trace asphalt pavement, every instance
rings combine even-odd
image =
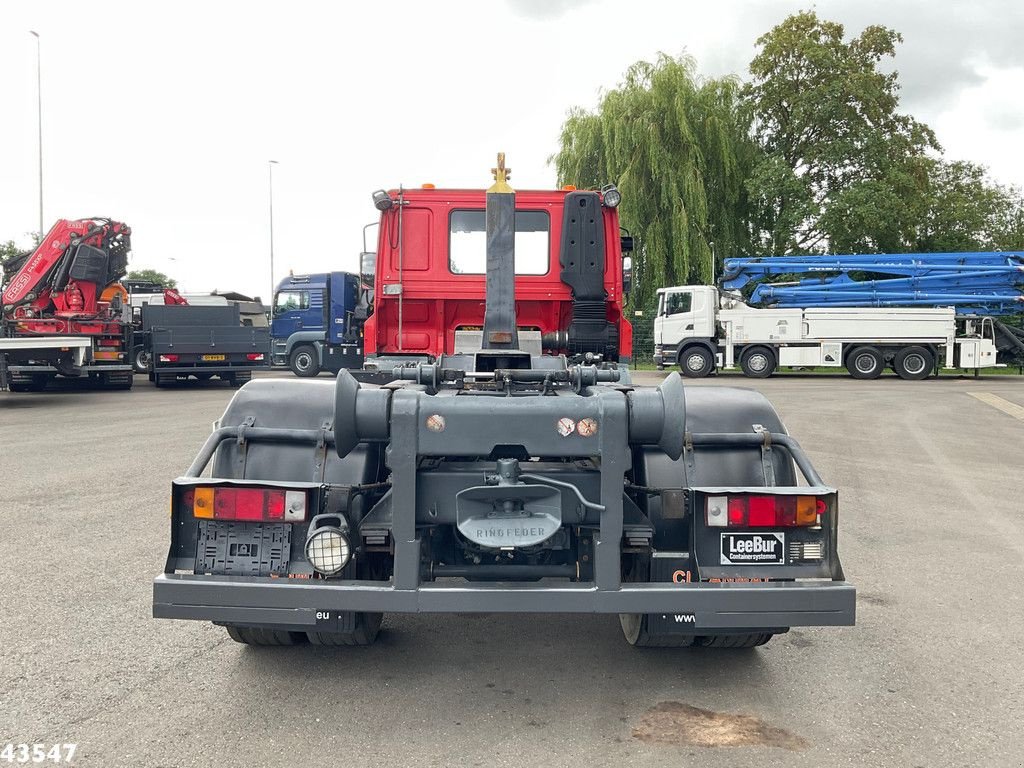
[[[219,385],[159,391],[140,378],[133,392],[0,393],[0,743],[78,743],[74,766],[468,765],[663,766],[1021,766],[1024,754],[1024,378],[1001,376],[904,382],[892,377],[866,383],[843,377],[784,375],[760,382],[732,376],[691,385],[756,387],[771,399],[826,481],[840,489],[840,549],[847,578],[859,587],[858,622],[855,628],[794,630],[750,651],[633,649],[623,641],[616,616],[388,615],[378,642],[370,648],[248,648],[231,642],[223,629],[202,623],[150,619],[151,581],[167,555],[169,481],[186,468],[233,392]]]

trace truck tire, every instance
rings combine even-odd
[[[683,376],[693,378],[702,378],[708,376],[713,371],[715,362],[714,357],[708,349],[702,346],[695,346],[682,350],[679,356],[679,365]]]
[[[619,614],[620,625],[627,643],[634,647],[655,647],[670,648],[688,647],[694,644],[694,635],[662,632],[658,633],[650,630],[648,614]],[[650,577],[650,564],[634,557],[622,575],[623,583],[648,582]]]
[[[131,357],[131,361],[134,372],[140,374],[144,374],[149,372],[151,361],[151,354],[142,344],[133,348]]]
[[[154,386],[158,388],[165,388],[174,384],[177,380],[175,374],[165,374],[155,373],[153,380]]]
[[[240,387],[252,380],[252,372],[245,372],[243,373],[237,373],[229,374],[227,378],[230,386],[236,388]]]
[[[877,379],[881,374],[884,367],[884,358],[879,350],[870,346],[862,346],[854,349],[847,357],[846,366],[851,376],[857,379]]]
[[[693,645],[696,638],[692,635],[676,634],[662,634],[651,632],[648,625],[648,614],[620,614],[620,624],[626,641],[633,647],[654,647],[671,648],[689,647]]]
[[[934,368],[935,362],[931,352],[922,346],[911,346],[900,349],[893,360],[893,368],[899,377],[906,380],[920,380],[926,378]]]
[[[771,348],[763,346],[753,346],[746,349],[741,356],[740,365],[745,376],[753,378],[766,378],[772,375],[778,365],[775,354]]]
[[[696,638],[694,645],[701,647],[731,649],[743,649],[752,648],[766,644],[775,634],[764,632],[745,634],[700,636]]]
[[[12,376],[9,381],[9,388],[11,392],[20,393],[26,393],[31,392],[36,393],[44,391],[51,377],[46,374],[32,374],[30,375],[24,375]]]
[[[354,628],[344,632],[308,632],[308,639],[313,645],[330,646],[367,646],[374,643],[378,635],[382,620],[382,613],[356,612],[354,619]]]
[[[257,646],[289,646],[303,643],[306,639],[305,634],[301,632],[293,632],[256,627],[243,627],[227,625],[226,630],[231,639],[238,643]]]
[[[289,367],[296,376],[303,377],[316,377],[320,372],[318,357],[315,348],[311,345],[303,344],[295,347],[292,352],[289,359]]]
[[[134,372],[112,372],[110,373],[104,373],[100,375],[99,383],[101,388],[111,390],[118,390],[123,391],[132,389],[134,378]]]

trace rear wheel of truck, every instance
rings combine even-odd
[[[848,356],[846,366],[851,376],[858,379],[874,379],[880,376],[884,367],[884,360],[880,351],[873,347],[868,346],[856,347]]]
[[[43,392],[52,377],[46,374],[32,374],[30,375],[20,375],[12,376],[9,382],[9,388],[11,392],[23,393],[30,392]]]
[[[151,354],[144,346],[140,345],[133,348],[131,359],[133,369],[135,373],[144,374],[149,372],[151,361]]]
[[[328,646],[368,646],[375,642],[382,622],[382,613],[364,613],[355,613],[353,629],[342,632],[309,632],[308,637],[310,642],[315,645]]]
[[[775,354],[770,348],[763,346],[755,346],[745,349],[741,357],[740,364],[742,371],[747,377],[758,378],[768,378],[775,370],[777,364]]]
[[[242,627],[229,625],[225,627],[231,639],[238,643],[257,646],[289,646],[303,643],[307,640],[304,632],[294,632],[255,627]]]
[[[688,647],[694,644],[694,635],[655,631],[650,625],[648,614],[619,614],[620,624],[625,639],[633,647]],[[622,576],[622,583],[648,582],[650,578],[650,563],[634,556]]]
[[[695,637],[691,635],[660,633],[652,631],[649,625],[649,618],[647,614],[620,614],[620,623],[626,642],[635,647],[688,647],[694,644]]]
[[[153,375],[153,383],[158,388],[165,388],[172,385],[176,382],[177,378],[175,374],[163,374],[157,373]]]
[[[696,346],[681,351],[679,358],[679,365],[683,375],[692,378],[700,378],[708,376],[714,368],[714,358],[711,352],[705,347]]]
[[[129,390],[133,387],[134,375],[132,372],[112,372],[99,374],[98,384],[101,388],[111,390]]]
[[[723,635],[698,636],[694,644],[700,647],[734,649],[743,649],[757,647],[765,644],[773,637],[775,633],[759,633]]]
[[[229,374],[227,378],[230,386],[237,388],[242,386],[252,380],[252,372],[245,372],[243,373],[239,373]]]
[[[291,370],[296,376],[303,377],[316,377],[320,372],[318,357],[315,348],[311,345],[299,345],[292,352],[289,359],[289,366]]]
[[[934,367],[934,359],[930,351],[920,346],[912,346],[899,349],[893,361],[893,368],[899,377],[906,380],[920,380],[926,378],[932,371]]]

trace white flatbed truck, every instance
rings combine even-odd
[[[35,353],[50,354],[67,354],[72,364],[79,367],[84,366],[87,352],[92,346],[92,340],[87,337],[51,336],[0,337],[0,391],[10,388],[12,376],[37,369],[22,365],[22,359]]]
[[[657,315],[654,322],[655,364],[660,368],[679,365],[683,375],[696,378],[739,367],[745,375],[762,379],[781,367],[845,367],[854,378],[875,379],[889,366],[903,379],[920,380],[941,369],[978,370],[997,366],[994,322],[989,317],[958,317],[953,308],[894,308],[882,307],[779,309],[751,307],[712,286],[682,286],[659,289]]]

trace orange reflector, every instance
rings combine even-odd
[[[421,188],[427,190],[431,190],[436,188],[434,184],[432,183],[425,183],[421,185]]]
[[[213,519],[214,515],[214,489],[206,487],[198,487],[194,489],[193,504],[193,513],[195,518],[202,518]]]
[[[818,498],[811,496],[798,496],[796,500],[796,525],[800,526],[815,525],[818,521]]]
[[[120,358],[120,353],[116,351],[93,351],[93,358],[96,360],[116,360]]]
[[[564,191],[576,191],[577,187],[576,186],[571,184],[566,184],[568,185],[563,185],[561,189]]]

